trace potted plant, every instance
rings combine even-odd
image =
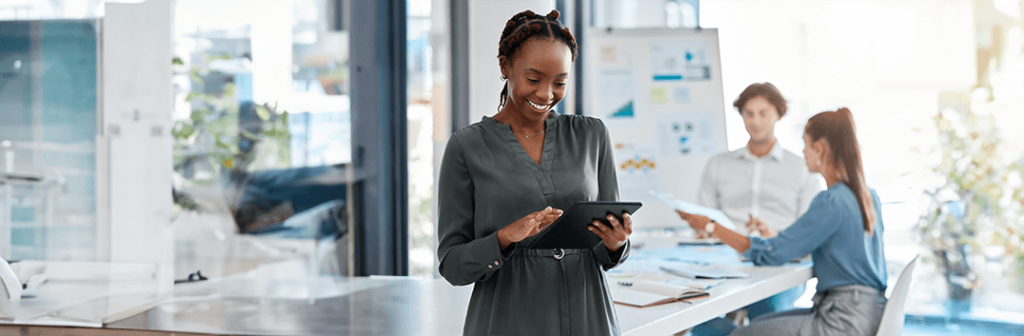
[[[945,182],[926,193],[931,200],[926,213],[921,217],[918,227],[923,243],[932,250],[932,255],[945,277],[952,310],[956,313],[969,310],[972,294],[979,282],[978,274],[974,271],[970,256],[987,247],[1002,247],[1006,269],[1014,275],[1011,285],[1024,290],[1020,275],[1024,273],[1024,243],[1020,240],[1024,229],[1024,189],[1019,186],[1024,173],[1024,165],[1021,160],[1011,163],[1003,159],[1007,154],[1001,149],[1002,141],[996,119],[990,114],[975,113],[969,107],[962,110],[946,109],[933,118],[938,136],[938,150],[943,160],[931,170]]]
[[[927,192],[931,200],[927,212],[922,216],[918,227],[924,244],[931,249],[934,257],[946,280],[949,298],[957,308],[953,310],[969,309],[973,290],[979,282],[970,262],[970,255],[979,249],[978,234],[1000,221],[1003,210],[999,202],[1003,195],[1002,181],[1005,177],[1005,170],[1000,167],[997,149],[1000,139],[992,117],[973,114],[970,110],[960,111],[946,109],[934,117],[942,160],[932,171],[946,181],[936,188]]]
[[[1011,188],[1010,201],[1007,206],[1009,209],[1006,223],[992,234],[992,243],[997,246],[1002,246],[1005,252],[1005,260],[1010,289],[1024,293],[1024,189],[1021,185],[1024,180],[1024,158],[1010,165],[1007,174],[1007,179]]]
[[[192,111],[188,119],[176,120],[171,132],[174,138],[174,170],[190,183],[205,185],[228,183],[238,175],[257,169],[284,168],[288,166],[290,140],[287,111],[278,112],[277,107],[266,104],[260,105],[247,101],[239,102],[235,94],[235,85],[230,81],[215,89],[207,90],[198,89],[188,93],[186,100],[191,106]],[[200,210],[195,201],[185,193],[175,190],[173,195],[175,204],[184,209]],[[205,83],[204,76],[211,75],[210,71],[195,66],[188,72],[194,87],[202,87],[210,83]],[[175,58],[173,64],[182,66],[181,60]]]

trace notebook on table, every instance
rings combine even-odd
[[[641,308],[679,301],[681,301],[708,296],[708,291],[687,285],[673,284],[661,281],[655,281],[643,280],[632,283],[627,288],[623,288],[613,292],[613,299],[615,303]]]

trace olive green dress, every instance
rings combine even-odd
[[[513,134],[510,127],[490,117],[460,130],[449,139],[442,162],[438,188],[439,222],[438,226],[440,273],[448,282],[457,286],[475,284],[464,327],[464,335],[619,335],[618,322],[603,271],[622,263],[628,255],[629,243],[613,254],[601,242],[590,249],[543,250],[526,248],[536,237],[531,237],[511,247],[508,254],[501,253],[496,231],[529,214],[550,206],[564,210],[578,201],[618,201],[618,191],[612,149],[607,129],[599,119],[583,116],[563,115],[552,112],[547,120],[541,164],[532,160]]]

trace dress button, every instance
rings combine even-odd
[[[771,251],[772,249],[771,245],[770,247],[769,245],[767,248],[768,251]]]
[[[499,262],[498,261],[494,261],[494,265],[497,265],[495,266],[499,265]]]
[[[488,265],[488,268],[491,269],[494,267],[492,265]]]

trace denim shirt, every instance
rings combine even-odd
[[[750,236],[751,246],[742,255],[757,265],[778,265],[810,253],[814,262],[813,271],[818,280],[817,291],[824,292],[836,286],[851,285],[862,285],[874,288],[884,293],[887,279],[883,245],[884,226],[881,215],[879,197],[871,190],[876,218],[873,234],[869,236],[863,227],[862,216],[856,197],[850,188],[841,182],[837,182],[827,190],[820,193],[813,199],[807,212],[775,237],[767,239]]]

